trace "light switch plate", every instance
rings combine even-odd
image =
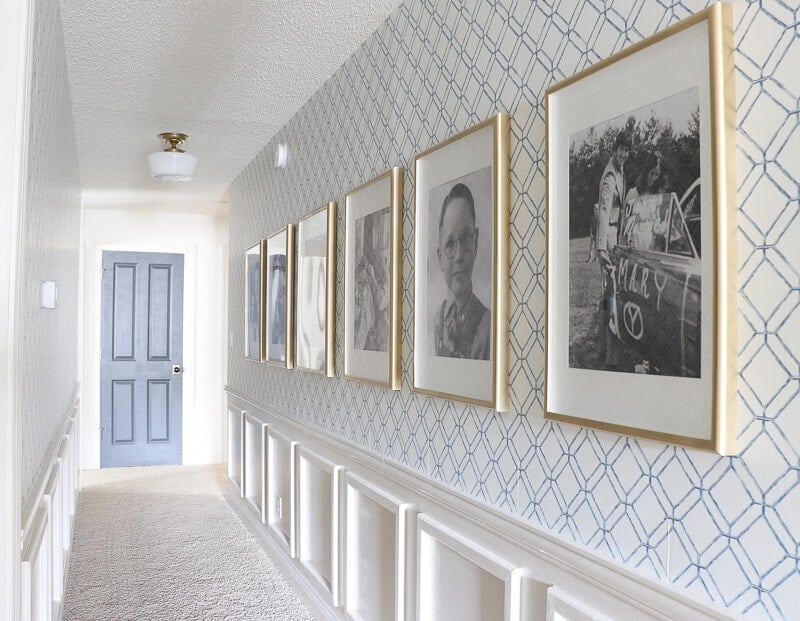
[[[41,308],[53,309],[56,308],[58,300],[58,289],[55,281],[42,281],[41,290]]]

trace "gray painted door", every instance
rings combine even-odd
[[[183,260],[182,254],[123,252],[103,251],[103,261],[101,316],[101,391],[100,395],[101,447],[101,467],[171,464],[180,464],[182,460],[182,392]]]

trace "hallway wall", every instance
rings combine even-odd
[[[669,8],[643,0],[611,0],[603,13],[589,0],[557,5],[506,0],[496,2],[430,0],[404,3],[296,114],[233,183],[230,213],[229,316],[230,333],[228,385],[235,390],[397,462],[652,578],[666,580],[754,618],[800,616],[797,544],[800,539],[799,503],[800,319],[800,146],[797,18],[776,0],[735,4],[739,263],[739,454],[734,458],[545,421],[542,410],[545,237],[544,92],[548,86],[707,5],[701,1],[671,3]],[[396,393],[361,383],[259,365],[244,359],[244,250],[256,241],[335,198],[342,209],[345,193],[395,164],[406,167],[403,227],[403,389]],[[502,413],[411,393],[413,305],[414,155],[499,110],[512,113],[510,413]],[[337,316],[343,317],[343,224],[339,218]],[[272,168],[276,143],[288,143],[291,161],[285,171]],[[338,321],[336,371],[341,376],[343,326]]]
[[[21,358],[19,368],[21,380],[21,417],[19,426],[21,437],[21,495],[23,504],[31,492],[55,433],[72,403],[77,383],[79,282],[78,278],[80,231],[80,182],[59,2],[55,0],[37,0],[34,25],[32,97],[31,101],[27,193],[22,224],[20,303]],[[55,280],[58,288],[58,306],[52,310],[40,307],[41,283],[45,280]]]

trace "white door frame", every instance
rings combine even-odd
[[[95,469],[100,467],[100,385],[101,297],[102,251],[121,251],[175,253],[184,254],[183,361],[183,365],[187,370],[183,378],[183,412],[191,412],[196,402],[196,381],[197,355],[195,343],[196,319],[197,244],[135,241],[126,242],[102,242],[86,243],[84,251],[84,273],[82,278],[84,307],[82,332],[85,345],[83,350],[82,375],[81,469]],[[184,442],[184,464],[186,451]]]
[[[4,85],[0,102],[0,144],[12,146],[0,151],[0,222],[10,222],[10,227],[0,227],[0,338],[0,408],[0,618],[19,618],[20,527],[19,408],[20,327],[19,291],[23,226],[27,171],[30,113],[34,8],[33,0],[5,0],[0,21],[0,84]]]

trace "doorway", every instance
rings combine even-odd
[[[100,387],[100,467],[174,464],[182,464],[183,313],[184,256],[180,254],[109,251],[102,251]]]

